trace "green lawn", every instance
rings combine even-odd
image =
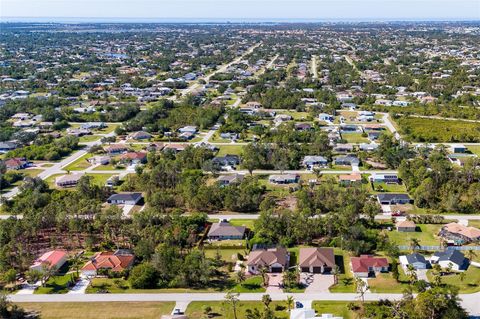
[[[175,302],[85,302],[71,302],[67,303],[18,303],[18,305],[26,310],[31,311],[39,312],[42,319],[132,319],[159,319],[161,315],[170,314],[174,307]]]
[[[98,135],[84,135],[79,138],[79,143],[82,143],[93,142],[98,140],[102,137]]]
[[[105,165],[100,165],[92,169],[95,171],[108,171],[117,170],[122,171],[120,170],[125,170],[125,168],[120,166],[116,166],[109,164]]]
[[[478,156],[480,156],[480,145],[470,145],[467,147],[469,151]]]
[[[342,139],[343,139],[347,141],[347,143],[368,143],[370,142],[368,138],[362,136],[362,133],[341,133]]]
[[[68,292],[68,288],[67,286],[70,282],[74,280],[74,274],[72,273],[68,273],[70,274],[67,274],[55,276],[50,277],[47,281],[44,287],[40,287],[33,292],[36,294],[51,294],[66,293]]]
[[[410,286],[408,279],[400,265],[398,265],[398,268],[400,275],[398,283],[392,276],[391,272],[387,273],[383,273],[377,274],[376,278],[367,279],[371,292],[376,293],[401,293]]]
[[[439,241],[436,236],[442,226],[441,224],[418,224],[417,226],[420,231],[412,232],[399,232],[395,230],[387,231],[387,234],[391,242],[400,245],[409,245],[412,238],[418,239],[421,245],[438,245]]]
[[[474,293],[480,291],[480,268],[475,267],[471,265],[465,272],[466,276],[462,282],[458,273],[450,275],[442,276],[442,283],[447,284],[454,286],[458,288],[460,293]],[[432,270],[428,270],[427,275],[430,281],[434,280],[433,279]]]
[[[63,168],[64,170],[69,171],[77,171],[84,170],[90,167],[92,165],[87,160],[93,156],[93,154],[87,153],[73,162]]]
[[[316,311],[317,315],[326,314],[332,314],[336,316],[340,316],[346,319],[351,319],[356,318],[355,313],[347,308],[350,302],[340,301],[313,301],[312,304],[312,308]]]
[[[92,174],[85,174],[85,175],[93,177],[93,181],[96,185],[103,186],[109,178],[116,174],[101,174],[96,173]],[[49,177],[45,180],[50,187],[56,187],[55,182],[55,181],[57,177],[65,175],[66,174],[54,174]]]
[[[35,177],[40,173],[44,171],[41,169],[21,169],[23,170],[18,170],[18,172],[24,174],[24,176],[33,177]]]
[[[338,276],[338,280],[337,284],[330,287],[329,292],[352,293],[356,291],[354,282],[353,275],[350,268],[350,256],[348,252],[343,251],[339,249],[335,249],[335,263],[339,266],[340,270],[340,274]]]
[[[250,229],[250,230],[254,230],[254,226],[255,220],[251,219],[232,219],[229,221],[231,225],[236,226],[244,226]]]
[[[245,256],[245,248],[240,248],[236,249],[232,248],[221,248],[217,249],[213,248],[212,249],[206,248],[205,250],[204,248],[205,255],[210,258],[214,258],[216,255],[218,250],[223,260],[227,262],[232,262],[237,259],[237,254],[242,254],[240,255]]]
[[[383,190],[383,192],[402,193],[407,193],[406,185],[402,184],[397,184],[377,183],[373,183],[375,188],[375,190],[372,189],[371,184],[370,182],[369,184],[369,190],[373,193],[377,194],[378,193],[383,193],[378,190]]]
[[[204,318],[203,309],[204,306],[209,306],[213,309],[211,310],[212,318],[221,319],[235,319],[230,304],[220,301],[206,302],[194,301],[189,304],[186,311],[186,315],[191,319],[200,319]],[[262,311],[264,306],[263,303],[254,301],[242,301],[237,304],[237,318],[242,319],[246,318],[246,309],[258,309]],[[288,310],[285,302],[279,301],[275,301],[270,304],[270,308],[274,311],[276,318],[284,319],[289,318]]]
[[[241,284],[237,284],[232,290],[233,292],[244,293],[256,293],[265,292],[266,290],[263,286],[263,282],[261,276],[255,276],[248,278],[243,282]]]
[[[232,144],[234,145],[223,145],[219,146],[219,150],[217,156],[223,156],[228,154],[235,155],[241,155],[243,147],[242,145],[236,145]]]

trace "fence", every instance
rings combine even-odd
[[[470,250],[480,250],[480,246],[445,246],[447,247],[439,246],[417,246],[416,248],[417,250],[434,251],[455,250],[465,251]],[[412,248],[411,246],[401,245],[397,247],[401,250],[411,250]]]

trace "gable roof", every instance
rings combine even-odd
[[[377,197],[380,201],[403,200],[411,200],[411,199],[408,194],[404,194],[388,193],[381,193],[383,194],[378,194]]]
[[[213,223],[208,233],[208,237],[227,236],[243,236],[245,232],[246,227],[242,226],[234,226],[230,225],[230,223],[226,221],[221,221],[223,222]]]
[[[410,264],[416,263],[421,262],[419,263],[427,264],[427,262],[424,256],[418,253],[414,253],[412,254],[406,255],[407,262]]]
[[[270,266],[276,263],[278,263],[282,265],[286,265],[287,261],[287,257],[288,253],[286,249],[282,247],[278,247],[280,248],[276,248],[265,250],[255,250],[250,253],[247,261],[247,265],[266,266]]]
[[[416,225],[413,221],[407,220],[402,220],[404,221],[399,221],[396,223],[396,227],[399,228],[415,228],[416,226]]]
[[[452,249],[441,252],[435,252],[433,256],[438,257],[438,262],[443,261],[448,261],[461,266],[462,265],[466,262],[466,258],[464,256],[460,251]]]
[[[300,248],[299,255],[299,267],[308,267],[310,266],[315,267],[319,267],[323,266],[332,267],[335,265],[335,261],[334,252],[332,248]]]
[[[110,269],[113,271],[122,271],[128,268],[133,264],[135,257],[133,254],[122,251],[120,252],[101,252],[96,254],[91,260],[86,263],[82,269],[82,271],[96,271],[99,269]]]
[[[355,272],[368,272],[370,267],[388,267],[389,264],[387,259],[382,257],[374,257],[370,255],[362,255],[359,257],[352,257],[351,259],[352,271]]]
[[[64,250],[52,250],[45,253],[37,259],[35,261],[31,267],[37,267],[42,265],[45,264],[50,267],[55,267],[62,266],[58,264],[67,256],[67,252]]]
[[[142,193],[138,192],[133,192],[135,193],[124,193],[114,194],[110,196],[107,200],[108,201],[114,201],[112,200],[119,201],[136,201],[142,198]]]
[[[480,238],[480,229],[473,227],[467,227],[457,223],[449,223],[442,227],[442,229],[451,233],[455,234],[459,234],[470,239],[474,240]]]

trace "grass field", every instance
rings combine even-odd
[[[466,148],[468,148],[468,150],[474,154],[477,154],[475,155],[480,156],[480,145],[470,145]]]
[[[84,135],[79,138],[79,143],[82,143],[93,142],[98,140],[102,137],[98,135]]]
[[[400,132],[408,141],[423,142],[480,142],[480,124],[463,121],[432,119],[407,117],[403,117],[396,120],[400,127]]]
[[[93,183],[97,184],[97,185],[101,186],[105,185],[106,181],[113,175],[116,175],[114,174],[100,174],[94,173],[96,174],[85,174],[85,175],[94,177],[93,178]],[[50,187],[56,187],[55,182],[55,181],[57,177],[65,175],[66,174],[54,174],[49,177],[45,180]]]
[[[465,272],[466,276],[463,282],[460,278],[459,273],[454,274],[450,275],[442,276],[442,283],[447,284],[454,286],[458,288],[460,293],[474,293],[480,291],[480,268],[475,267],[471,265]],[[427,275],[430,281],[433,279],[432,270],[428,270]]]
[[[418,224],[417,227],[421,230],[414,232],[399,232],[395,230],[387,231],[387,234],[391,242],[400,245],[409,245],[412,238],[418,239],[421,245],[438,245],[439,241],[436,236],[443,225],[431,224]]]
[[[391,272],[387,273],[383,273],[377,274],[376,278],[368,279],[368,283],[370,288],[370,291],[374,293],[401,293],[410,286],[408,279],[400,265],[398,265],[398,269],[400,275],[398,283],[393,277]]]
[[[351,302],[339,301],[312,301],[312,307],[318,315],[325,314],[331,314],[342,317],[345,319],[351,319],[355,318],[355,313],[348,309],[348,304]]]
[[[67,286],[69,282],[73,280],[73,273],[69,274],[67,274],[55,276],[50,277],[46,283],[44,287],[40,287],[33,292],[36,294],[53,294],[66,293],[68,292],[68,288]]]
[[[40,169],[21,169],[23,170],[18,170],[18,172],[24,174],[24,176],[33,177],[35,177],[44,170]]]
[[[42,319],[158,319],[162,315],[168,314],[173,310],[174,302],[96,302],[92,303],[86,302],[80,302],[76,303],[19,303],[18,305],[29,311],[39,312]]]
[[[341,133],[342,139],[346,140],[349,143],[368,143],[370,142],[368,138],[362,136],[362,133]]]
[[[87,153],[68,165],[63,168],[64,170],[69,171],[76,171],[85,170],[85,169],[90,167],[91,165],[87,160],[93,156],[92,154],[88,153]]]
[[[375,182],[374,185],[375,189],[372,189],[371,184],[372,183],[367,184],[370,186],[369,189],[371,192],[376,194],[381,192],[377,190],[382,189],[384,193],[385,192],[402,193],[407,193],[406,185],[402,184],[395,184],[379,183]]]
[[[348,253],[338,249],[335,249],[335,263],[339,266],[340,270],[340,274],[338,276],[338,280],[336,285],[330,287],[329,290],[331,292],[338,293],[336,292],[345,293],[353,293],[356,289],[352,273],[350,267],[350,256]]]
[[[241,145],[221,145],[220,147],[219,145],[219,150],[217,156],[223,156],[228,154],[235,155],[241,155],[242,153],[243,146]]]
[[[230,304],[220,301],[216,301],[214,302],[192,302],[187,306],[186,315],[191,319],[200,319],[204,318],[203,307],[209,305],[212,309],[211,313],[213,318],[220,319],[233,319],[234,317]],[[240,301],[237,306],[237,318],[240,319],[246,318],[246,309],[258,309],[262,311],[264,306],[261,302],[249,301]],[[285,302],[279,301],[275,301],[270,304],[270,308],[274,311],[275,317],[283,319],[289,318],[288,310]]]
[[[251,219],[232,219],[229,221],[231,225],[236,226],[244,226],[252,230],[254,229],[254,224],[255,220]]]

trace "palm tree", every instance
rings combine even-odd
[[[264,287],[268,286],[269,279],[268,276],[268,271],[267,267],[263,266],[259,267],[259,272],[262,278],[263,284]]]
[[[407,267],[408,278],[409,278],[411,284],[414,284],[418,279],[417,274],[413,265],[409,264]]]
[[[293,296],[287,296],[287,300],[286,301],[288,310],[290,313],[292,308],[293,309],[294,304],[294,300]]]
[[[412,252],[414,252],[421,247],[420,242],[417,238],[411,238],[410,241],[410,250],[411,248]]]
[[[334,284],[338,284],[338,276],[340,272],[340,269],[338,265],[334,265],[333,270],[332,268],[332,272],[331,272],[334,277]]]
[[[433,277],[433,282],[435,286],[440,286],[442,283],[441,273],[442,269],[440,265],[438,264],[434,264],[432,267],[434,278]]]
[[[466,253],[466,257],[470,260],[474,259],[477,255],[477,252],[473,250],[467,250]]]
[[[234,319],[237,319],[237,305],[239,301],[239,293],[236,293],[228,292],[225,297],[225,301],[229,303],[231,305],[234,317]]]
[[[466,276],[465,272],[460,272],[459,274],[459,278],[462,283],[463,283],[464,279],[465,281]]]
[[[265,308],[269,308],[269,306],[272,301],[271,297],[269,297],[271,296],[267,294],[262,296],[262,303],[264,304]]]
[[[245,273],[241,270],[237,272],[236,273],[236,281],[240,284],[244,282],[246,278]]]

